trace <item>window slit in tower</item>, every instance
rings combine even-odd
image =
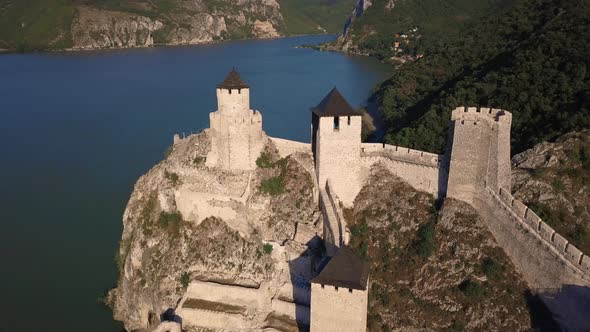
[[[339,118],[340,117],[336,116],[334,118],[334,130],[339,130]]]
[[[350,127],[351,123],[351,116],[348,116],[347,121],[347,123]]]

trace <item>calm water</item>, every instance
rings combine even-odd
[[[245,81],[251,85],[252,107],[263,113],[263,125],[268,134],[303,141],[309,141],[310,109],[335,85],[355,107],[363,102],[376,82],[384,78],[391,69],[369,59],[295,48],[295,45],[324,42],[332,36],[308,36],[276,40],[237,42],[205,46],[65,54],[0,55],[0,265],[0,331],[120,331],[122,327],[112,320],[110,311],[101,306],[97,299],[116,282],[117,271],[113,258],[122,229],[122,213],[136,179],[162,158],[175,133],[198,131],[208,126],[208,113],[216,108],[215,87],[233,66],[237,67]]]

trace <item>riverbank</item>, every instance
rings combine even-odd
[[[131,47],[127,46],[115,47],[93,48],[74,48],[52,49],[44,49],[24,51],[20,51],[17,49],[0,49],[0,54],[20,54],[41,53],[45,53],[94,52],[98,51],[121,50],[146,49],[157,48],[191,47],[192,46],[202,46],[220,44],[235,42],[258,41],[268,41],[300,37],[313,37],[332,36],[337,37],[337,34],[325,33],[320,33],[316,34],[300,34],[284,36],[271,37],[241,38],[221,40],[214,40],[205,42],[193,43],[157,43],[147,46],[135,46]]]

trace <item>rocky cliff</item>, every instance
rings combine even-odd
[[[10,49],[22,51],[52,49],[86,49],[140,47],[162,44],[171,45],[208,43],[219,40],[257,38],[268,38],[306,33],[338,32],[345,19],[344,10],[348,11],[353,0],[310,0],[301,2],[292,0],[212,0],[122,1],[32,0],[25,2],[9,0],[0,0],[0,49]]]
[[[157,20],[153,20],[147,17],[134,15],[122,12],[95,9],[90,7],[78,7],[78,12],[72,24],[71,30],[73,43],[73,49],[96,49],[114,47],[140,47],[151,46],[154,44],[153,33],[163,27],[163,23]]]
[[[581,131],[569,133],[560,137],[554,142],[545,142],[536,145],[532,148],[514,156],[512,160],[513,164],[513,189],[515,198],[519,199],[532,209],[547,223],[583,252],[590,252],[590,129]]]
[[[149,7],[145,7],[145,12],[140,10],[135,11],[118,11],[82,6],[77,7],[77,11],[71,27],[73,49],[90,49],[114,47],[135,47],[150,46],[154,44],[196,44],[207,43],[217,40],[236,38],[265,38],[281,36],[277,30],[283,22],[279,4],[274,0],[242,0],[236,3],[232,1],[209,1],[177,2],[174,7],[163,13]]]
[[[108,298],[116,319],[124,322],[127,330],[149,328],[169,308],[175,308],[191,283],[204,281],[224,285],[257,289],[270,283],[269,300],[296,274],[284,258],[301,256],[307,249],[306,243],[317,234],[320,215],[314,202],[313,184],[309,171],[312,162],[310,154],[295,154],[280,160],[272,144],[268,141],[263,165],[251,175],[247,172],[228,173],[205,167],[204,160],[211,144],[206,131],[176,142],[165,159],[140,178],[136,184],[123,217],[124,228],[117,258],[120,269],[120,275],[117,288],[111,291]],[[257,314],[252,311],[247,316],[252,328],[260,328],[266,313]]]

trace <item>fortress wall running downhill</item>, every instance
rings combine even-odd
[[[558,288],[567,284],[590,286],[590,266],[585,263],[581,252],[540,219],[529,209],[519,201],[515,199],[506,191],[502,189],[498,195],[490,188],[486,188],[481,195],[477,195],[474,200],[474,205],[481,215],[498,243],[508,255],[533,289],[549,288]]]
[[[331,185],[331,180],[327,180],[326,185],[320,192],[321,199],[320,204],[324,219],[323,226],[324,230],[323,231],[327,256],[331,256],[335,255],[337,251],[344,243],[344,230],[346,228],[342,210],[340,206],[340,202],[337,196],[335,195],[333,187]]]
[[[311,153],[311,144],[278,138],[272,137],[268,137],[277,149],[281,158],[285,158],[287,156],[297,152]]]

